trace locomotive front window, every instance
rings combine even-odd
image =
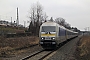
[[[55,32],[56,29],[55,26],[42,26],[42,32]]]

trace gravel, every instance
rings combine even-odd
[[[76,38],[70,41],[60,48],[59,49],[53,56],[48,59],[49,60],[76,60],[74,56],[74,51],[75,53],[76,47],[78,45],[76,45],[79,40],[79,37]]]

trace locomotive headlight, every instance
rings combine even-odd
[[[44,40],[46,38],[42,37],[41,36],[41,40]]]
[[[40,38],[43,40],[45,38]]]
[[[51,38],[54,40],[55,40],[55,37]]]

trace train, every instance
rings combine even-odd
[[[78,36],[78,32],[75,32],[64,27],[55,22],[49,22],[51,21],[43,23],[40,27],[39,36],[39,45],[44,49],[55,49],[56,48],[61,44],[71,38]]]

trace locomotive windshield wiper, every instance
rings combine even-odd
[[[51,34],[50,31],[49,34]]]
[[[45,34],[48,34],[48,32],[45,32]]]
[[[45,32],[45,34],[52,34],[49,32]]]

